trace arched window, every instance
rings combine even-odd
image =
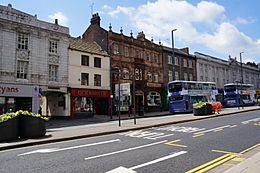
[[[122,78],[125,79],[129,79],[129,70],[126,68],[124,68],[122,74]]]
[[[148,93],[147,98],[147,102],[148,106],[160,106],[161,102],[161,97],[159,93],[155,91],[152,91]]]

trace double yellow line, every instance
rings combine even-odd
[[[187,173],[202,173],[211,169],[223,163],[236,157],[236,155],[230,154],[226,154],[222,156],[213,160],[202,165],[186,172]]]
[[[257,144],[239,153],[226,152],[228,153],[224,155],[215,159],[204,164],[190,170],[185,173],[202,173],[207,171],[230,160],[249,151],[250,150],[251,150],[259,146],[260,146],[260,142],[259,144]],[[220,150],[211,150],[217,152]]]

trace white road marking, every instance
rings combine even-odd
[[[99,145],[104,144],[112,143],[115,142],[119,142],[120,140],[121,139],[116,139],[114,140],[105,141],[93,143],[82,145],[70,147],[64,148],[59,149],[59,148],[42,149],[36,150],[33,151],[20,154],[18,156],[33,154],[38,153],[48,153],[62,151],[74,149],[86,147]]]
[[[185,154],[188,152],[186,151],[180,151],[164,157],[150,161],[136,166],[134,166],[130,168],[126,168],[121,166],[117,168],[107,172],[105,173],[123,173],[121,172],[128,173],[135,173],[137,172],[132,170],[147,166],[153,164],[169,159],[179,156],[183,154]]]
[[[168,134],[155,132],[145,131],[139,130],[137,131],[132,131],[126,134],[123,134],[126,136],[138,138],[141,138],[155,140],[161,138],[162,138],[174,135],[175,134]]]
[[[152,129],[157,130],[161,130],[166,131],[177,132],[192,133],[200,131],[205,130],[205,128],[189,127],[175,126],[167,126],[165,127],[157,127]]]
[[[93,159],[107,156],[116,154],[125,152],[138,149],[152,146],[164,143],[168,141],[169,140],[163,140],[165,141],[161,141],[149,144],[144,145],[131,148],[129,148],[122,150],[117,151],[104,154],[94,156],[85,158],[85,160],[89,160]]]
[[[243,121],[242,124],[247,124],[251,122],[255,122],[260,120],[260,118],[254,118],[256,119],[246,120],[248,121]]]
[[[223,126],[211,129],[199,132],[193,134],[196,135],[204,133],[213,131],[218,130],[224,128],[232,126],[230,125],[225,125],[227,126]]]

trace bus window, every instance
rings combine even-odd
[[[169,100],[172,101],[178,101],[183,100],[183,96],[181,95],[177,96],[173,96],[169,97]]]
[[[169,84],[169,92],[175,92],[182,91],[182,83],[173,83]]]

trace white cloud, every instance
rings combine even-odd
[[[236,24],[234,25],[242,24],[246,25],[247,24],[251,24],[256,22],[256,19],[252,18],[244,19],[246,18],[237,17],[232,23]]]
[[[228,20],[225,14],[225,8],[215,2],[203,1],[200,2],[195,5],[183,0],[158,0],[154,2],[148,2],[136,8],[119,6],[115,9],[108,12],[112,17],[117,17],[121,14],[125,14],[137,29],[139,31],[143,31],[149,37],[153,37],[161,40],[165,43],[170,37],[172,29],[177,28],[177,32],[174,32],[175,39],[184,43],[190,46],[200,45],[209,49],[214,52],[219,52],[219,54],[237,56],[242,51],[251,53],[250,56],[255,56],[260,53],[260,39],[255,41],[251,38],[239,30],[235,25],[239,23],[248,24],[253,22],[256,20],[251,18],[245,19],[239,17],[231,23]]]
[[[61,12],[57,12],[48,16],[51,20],[52,18],[52,21],[55,21],[55,19],[58,19],[58,22],[60,25],[67,26],[68,18],[65,16],[67,15],[65,15]]]

